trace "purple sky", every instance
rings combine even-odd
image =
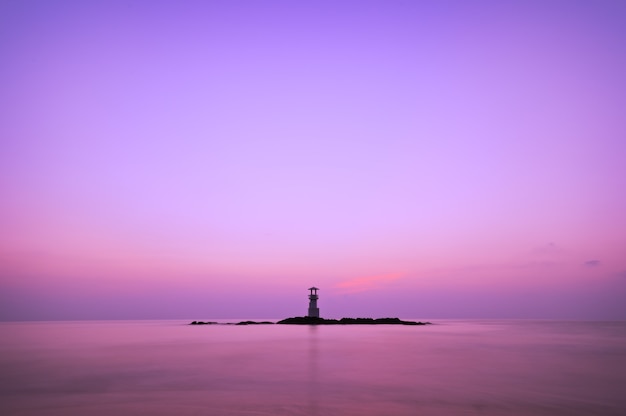
[[[601,1],[37,1],[0,2],[0,320],[49,319],[286,317],[306,314],[308,286],[319,286],[322,317],[360,316],[626,319],[626,1]]]

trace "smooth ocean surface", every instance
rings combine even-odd
[[[432,326],[190,326],[180,321],[104,321],[0,323],[0,415],[439,415],[626,415],[626,322],[434,320]]]

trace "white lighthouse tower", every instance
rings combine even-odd
[[[319,318],[319,309],[317,306],[317,301],[318,297],[317,292],[319,289],[315,287],[312,287],[308,289],[310,291],[309,298],[308,317],[312,317]]]

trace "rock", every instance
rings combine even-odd
[[[371,318],[343,318],[339,320],[305,316],[303,317],[296,317],[286,318],[276,323],[279,324],[310,325],[382,325],[425,325],[432,324],[429,322],[424,322],[404,321],[397,318],[379,318],[375,319]],[[222,325],[271,325],[275,323],[268,321],[255,322],[257,321],[242,321],[237,323],[227,323]],[[194,321],[189,324],[192,325],[217,325],[219,322],[212,322]]]
[[[279,324],[313,325],[353,325],[357,324],[360,325],[364,324],[373,325],[382,324],[389,325],[387,324],[404,325],[425,325],[431,323],[426,323],[410,321],[404,321],[397,318],[380,318],[376,319],[370,318],[343,318],[339,320],[333,319],[328,319],[306,316],[308,317],[294,317],[285,319],[276,323]]]
[[[310,317],[306,316],[307,317],[296,317],[286,318],[276,323],[279,324],[286,324],[309,325],[314,325],[329,324],[333,321],[332,323],[339,323],[335,320],[327,320],[323,318],[314,317]]]

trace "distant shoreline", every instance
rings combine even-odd
[[[425,322],[405,321],[398,318],[354,318],[328,319],[304,316],[306,317],[293,317],[284,319],[277,322],[276,323],[268,321],[243,321],[236,323],[226,323],[221,325],[270,325],[277,324],[300,325],[430,325],[430,322]],[[215,322],[192,321],[189,325],[218,325],[221,323]]]

